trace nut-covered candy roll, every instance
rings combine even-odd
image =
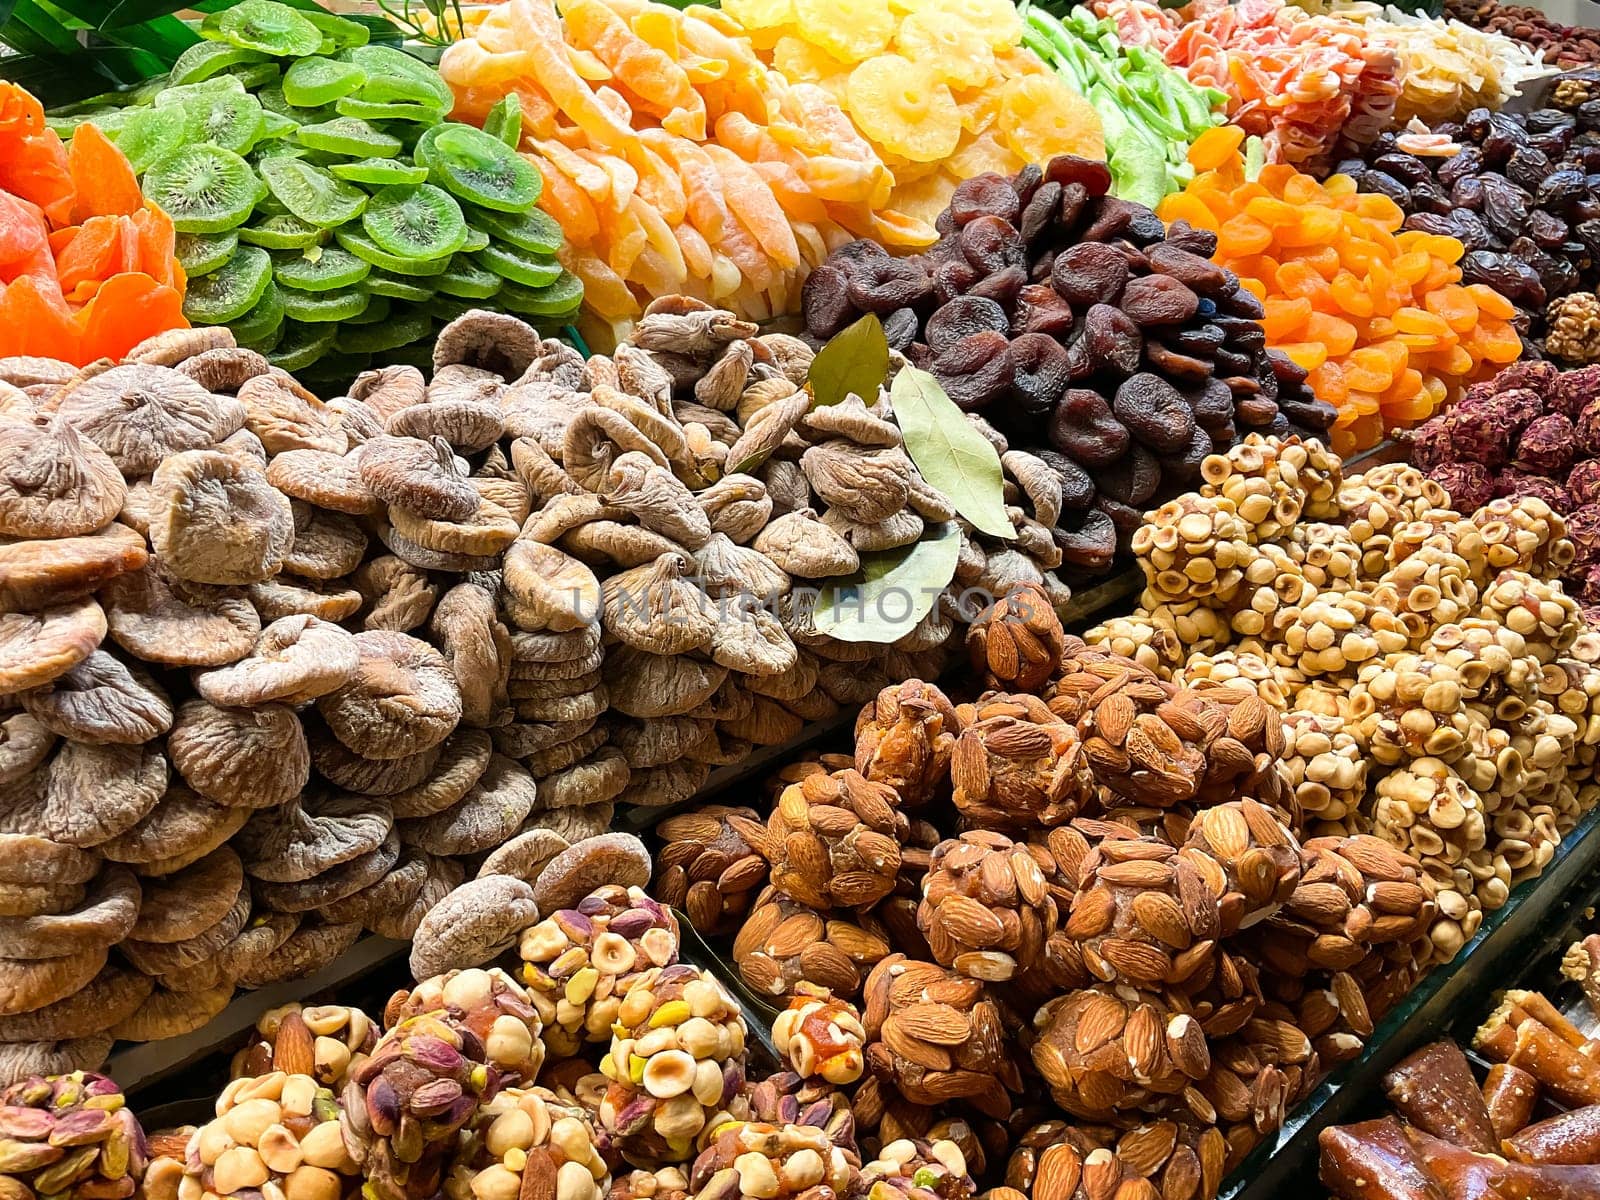
[[[767,830],[774,885],[793,898],[818,909],[865,906],[886,897],[894,888],[901,863],[899,838],[907,830],[907,818],[897,810],[898,796],[888,785],[871,782],[852,768],[826,774],[813,774],[783,790],[770,817]]]
[[[386,1007],[385,1022],[392,1027],[409,1017],[423,1013],[436,1014],[455,1027],[469,1031],[481,1044],[486,1062],[498,1071],[502,1085],[517,1083],[529,1084],[537,1075],[545,1057],[541,1020],[526,991],[500,968],[470,968],[428,978],[409,991],[396,992]]]
[[[236,1054],[230,1066],[232,1078],[261,1076],[274,1070],[311,1075],[320,1083],[338,1093],[342,1089],[350,1071],[369,1055],[378,1037],[378,1026],[363,1012],[355,1007],[332,1005],[305,1007],[295,1003],[269,1011],[257,1020],[256,1031],[260,1038]],[[309,1052],[310,1066],[304,1062]]]
[[[481,1107],[464,1133],[444,1184],[447,1200],[515,1200],[524,1195],[540,1195],[558,1200],[602,1200],[611,1185],[608,1169],[596,1145],[598,1138],[589,1113],[542,1087],[505,1089]]]
[[[968,1172],[965,1156],[955,1142],[947,1139],[933,1142],[900,1138],[882,1147],[877,1157],[862,1167],[862,1180],[868,1200],[966,1200],[977,1190]]]
[[[1496,1138],[1503,1141],[1527,1126],[1539,1095],[1538,1082],[1527,1072],[1506,1063],[1496,1063],[1489,1069],[1482,1086],[1482,1095]]]
[[[1015,587],[984,609],[973,621],[965,635],[968,652],[974,669],[984,673],[985,684],[992,689],[1036,692],[1059,667],[1065,642],[1064,630],[1042,585],[1027,583]]]
[[[954,706],[937,685],[913,679],[883,689],[874,700],[863,707],[855,725],[855,767],[867,780],[891,786],[899,796],[903,809],[921,808],[948,787],[950,758],[960,726]]]
[[[831,1142],[822,1130],[807,1126],[738,1122],[722,1126],[695,1160],[689,1177],[692,1196],[700,1200],[832,1200],[857,1194],[861,1183],[859,1161],[853,1153]]]
[[[847,1001],[835,999],[820,989],[806,987],[791,999],[789,1005],[774,1021],[772,1029],[773,1041],[779,1052],[802,1078],[839,1086],[855,1083],[865,1070],[863,1050],[866,1034],[859,1012]]]
[[[232,1081],[218,1099],[215,1119],[197,1130],[188,1142],[184,1180],[179,1184],[179,1200],[192,1200],[202,1194],[223,1197],[281,1195],[287,1200],[341,1200],[357,1189],[360,1174],[344,1143],[339,1120],[339,1107],[332,1092],[309,1076],[276,1072],[257,1078]]]
[[[144,1133],[114,1081],[95,1074],[76,1072],[69,1075],[28,1078],[0,1090],[0,1195],[11,1187],[19,1197],[48,1197],[63,1200],[118,1200],[134,1195],[149,1157]]]
[[[918,924],[937,961],[975,978],[998,982],[1037,971],[1062,918],[1057,898],[1050,887],[1056,866],[1046,847],[1014,842],[1002,834],[973,829],[956,838],[941,842],[933,849],[918,909]]]
[[[1059,825],[1076,815],[1091,796],[1094,782],[1081,740],[1070,724],[1053,714],[1041,698],[1028,694],[990,693],[959,710],[964,725],[951,756],[954,804],[969,827],[1018,830]]]

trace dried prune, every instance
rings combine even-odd
[[[923,336],[930,349],[937,355],[968,335],[984,331],[991,331],[1004,335],[1010,333],[1010,324],[1002,307],[993,300],[986,298],[962,296],[942,305],[928,320]]]
[[[983,331],[963,337],[933,359],[932,370],[949,396],[962,409],[968,411],[979,409],[1005,395],[1011,386],[1013,374],[1009,345],[1005,335],[992,331]]]
[[[1143,350],[1143,339],[1136,324],[1119,309],[1107,304],[1094,303],[1085,315],[1081,335],[1071,348],[1074,359],[1073,379],[1078,379],[1102,371],[1112,371],[1125,376],[1137,370]]]
[[[1092,478],[1084,468],[1063,453],[1049,449],[1040,449],[1036,455],[1060,477],[1062,486],[1062,509],[1067,510],[1077,510],[1087,508],[1093,501],[1096,489]]]
[[[1214,452],[1214,444],[1207,430],[1197,424],[1188,446],[1179,454],[1162,458],[1161,465],[1163,478],[1170,484],[1189,486],[1197,484],[1201,478],[1201,467],[1204,459]]]
[[[1020,234],[1010,222],[999,217],[986,215],[975,217],[962,226],[959,237],[962,251],[969,263],[986,273],[998,272],[1010,267],[1023,267],[1025,263],[1025,248]]]
[[[1231,390],[1217,378],[1209,377],[1197,387],[1185,394],[1197,423],[1208,430],[1214,430],[1231,422],[1233,415],[1233,399]]]
[[[932,294],[932,280],[924,265],[916,259],[894,259],[885,257],[863,259],[851,270],[846,287],[846,294],[851,304],[864,312],[885,314],[900,308],[918,305]]]
[[[1120,460],[1098,470],[1094,478],[1099,493],[1127,505],[1142,505],[1156,494],[1162,479],[1162,468],[1157,458],[1142,446],[1134,444]]]
[[[802,308],[808,332],[814,337],[824,339],[832,337],[848,325],[857,316],[846,292],[846,280],[842,271],[833,265],[825,263],[813,270],[804,283],[802,290]]]
[[[1110,516],[1097,508],[1088,511],[1074,527],[1061,526],[1051,531],[1057,546],[1061,549],[1064,562],[1091,572],[1105,571],[1111,564],[1117,551],[1117,527]]]
[[[1212,323],[1223,330],[1229,347],[1247,353],[1252,353],[1265,349],[1265,333],[1257,319],[1219,314],[1212,319]],[[1246,291],[1242,293],[1254,300],[1254,295]]]
[[[1067,352],[1056,339],[1041,333],[1024,333],[1011,343],[1010,351],[1014,372],[1012,384],[1014,394],[1022,411],[1030,415],[1043,415],[1049,412],[1060,398],[1068,383],[1070,373]]]
[[[1019,292],[1013,310],[1013,326],[1017,333],[1042,333],[1060,339],[1070,332],[1073,322],[1072,308],[1051,286],[1044,284],[1029,284]]]
[[[1111,407],[1099,393],[1085,389],[1068,389],[1052,415],[1048,433],[1050,443],[1084,467],[1096,468],[1108,465],[1126,453],[1131,442],[1131,432],[1113,415]]]
[[[1187,447],[1195,429],[1194,414],[1180,393],[1160,376],[1142,371],[1124,381],[1117,390],[1113,404],[1113,412],[1135,437],[1158,453],[1173,453]]]
[[[983,278],[983,272],[963,259],[941,263],[934,271],[934,297],[937,302],[944,304],[964,294]]]
[[[1022,213],[1019,228],[1023,240],[1030,248],[1042,235],[1051,232],[1059,212],[1063,186],[1053,181],[1039,185]]]
[[[1562,208],[1587,196],[1589,191],[1585,177],[1581,171],[1564,168],[1552,172],[1538,183],[1534,191],[1535,203],[1542,208]]]
[[[1052,267],[1051,282],[1056,291],[1072,305],[1082,307],[1094,304],[1117,305],[1130,276],[1126,258],[1112,247],[1094,243],[1083,243],[1057,254]]]
[[[1230,294],[1219,299],[1216,304],[1217,314],[1240,318],[1253,322],[1261,320],[1265,315],[1265,309],[1262,301],[1252,292],[1240,286]],[[1206,301],[1202,301],[1198,311],[1205,316],[1217,315],[1208,312],[1205,307]],[[1264,333],[1261,338],[1264,345]]]
[[[1250,355],[1235,349],[1224,347],[1215,352],[1212,360],[1215,371],[1219,373],[1238,375],[1249,371],[1251,367]]]
[[[978,217],[988,215],[997,217],[1009,223],[1015,222],[1021,210],[1018,194],[1012,183],[997,173],[987,172],[964,181],[955,188],[950,200],[950,213],[957,227],[964,226]]]
[[[1072,155],[1057,155],[1044,167],[1044,180],[1065,185],[1078,184],[1091,196],[1104,196],[1110,189],[1112,180],[1109,169],[1104,162]]]

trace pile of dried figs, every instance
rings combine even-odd
[[[802,300],[809,334],[829,338],[864,311],[880,315],[893,346],[933,374],[962,409],[980,414],[1016,448],[1036,454],[1061,478],[1063,503],[1048,528],[1068,568],[1078,575],[1102,573],[1127,545],[1144,509],[1196,484],[1201,460],[1249,432],[1318,434],[1330,427],[1335,411],[1313,397],[1298,366],[1265,349],[1261,302],[1213,260],[1216,235],[1176,221],[1170,229],[1147,207],[1108,195],[1111,178],[1104,163],[1061,155],[1042,169],[1030,165],[1011,180],[989,172],[962,183],[937,223],[942,239],[924,254],[893,259],[869,240],[844,245],[807,279]]]

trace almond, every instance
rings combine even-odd
[[[1145,1179],[1154,1174],[1167,1162],[1177,1144],[1178,1128],[1172,1121],[1157,1121],[1139,1127],[1124,1134],[1117,1142],[1116,1152],[1125,1170]]]
[[[555,1200],[557,1188],[557,1167],[553,1153],[548,1147],[539,1147],[528,1152],[523,1170],[518,1200]]]
[[[937,919],[952,938],[968,946],[979,948],[999,947],[1004,941],[1005,927],[993,911],[978,901],[966,896],[957,894],[946,897],[938,907]]]
[[[788,958],[798,955],[808,946],[821,940],[824,932],[824,922],[821,916],[813,912],[799,912],[788,917],[776,926],[766,940],[765,949],[768,954],[779,959]]]
[[[1088,891],[1079,893],[1075,900],[1065,928],[1066,935],[1076,941],[1098,936],[1110,928],[1115,912],[1115,900],[1109,888],[1098,886]]]
[[[1124,1030],[1123,1037],[1128,1061],[1136,1082],[1147,1082],[1156,1076],[1163,1063],[1165,1051],[1164,1024],[1157,1010],[1151,1004],[1141,1004],[1132,1013]]]
[[[971,1022],[963,1013],[948,1005],[931,1002],[924,1002],[904,1008],[895,1016],[901,1028],[914,1037],[942,1046],[959,1046],[971,1036]]]
[[[315,1068],[315,1038],[301,1014],[292,1011],[284,1015],[280,1023],[274,1043],[272,1069],[293,1075],[313,1075]]]
[[[1124,694],[1108,696],[1095,710],[1094,720],[1097,730],[1106,741],[1114,745],[1120,745],[1133,725],[1136,709],[1131,699]]]
[[[1045,1148],[1039,1157],[1032,1192],[1032,1200],[1073,1200],[1082,1174],[1082,1160],[1072,1147],[1062,1142]]]
[[[1181,908],[1177,901],[1160,892],[1148,891],[1135,896],[1130,907],[1132,918],[1142,931],[1176,950],[1186,949],[1191,943],[1192,938]]]
[[[950,1054],[943,1048],[926,1042],[908,1033],[903,1027],[899,1013],[892,1013],[885,1019],[881,1032],[882,1040],[894,1055],[931,1071],[949,1071],[954,1066]]]
[[[1098,869],[1097,873],[1102,882],[1142,888],[1167,888],[1175,879],[1174,868],[1166,862],[1136,859],[1128,862],[1106,864]]]
[[[1119,999],[1107,993],[1096,992],[1088,994],[1079,1013],[1074,1038],[1074,1048],[1081,1055],[1086,1055],[1102,1045],[1120,1036],[1127,1022],[1127,1008]]]
[[[1197,819],[1196,824],[1215,855],[1225,863],[1235,862],[1250,846],[1250,827],[1236,806],[1224,805],[1205,810]]]
[[[1179,1071],[1193,1080],[1204,1080],[1212,1068],[1208,1041],[1200,1023],[1187,1013],[1179,1013],[1169,1019],[1165,1032],[1165,1043],[1168,1054]]]

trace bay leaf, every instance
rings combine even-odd
[[[960,515],[981,532],[997,538],[1016,538],[1016,531],[1005,511],[1001,459],[992,444],[978,431],[930,373],[907,366],[897,374],[890,390],[891,402],[908,453],[925,480],[948,499]]]
[[[807,381],[814,398],[814,407],[837,404],[853,391],[869,406],[877,402],[878,391],[887,375],[889,362],[889,347],[877,315],[867,314],[829,340],[815,355],[808,370]]]
[[[890,644],[912,630],[927,614],[954,577],[961,544],[960,528],[952,521],[930,526],[919,541],[893,550],[861,553],[861,567],[854,575],[834,581],[821,589],[811,614],[814,629],[844,642]]]

